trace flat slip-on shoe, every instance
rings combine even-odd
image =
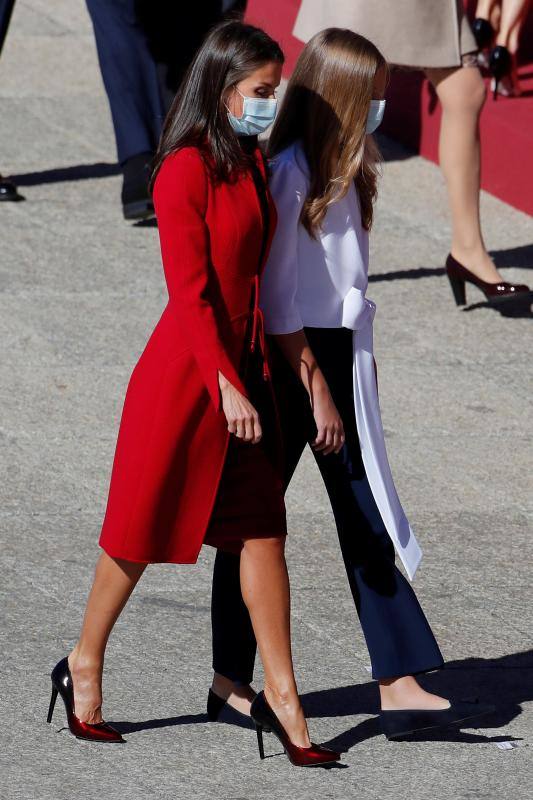
[[[379,716],[381,729],[388,740],[408,735],[416,732],[449,726],[487,714],[491,713],[496,709],[493,705],[474,702],[459,701],[451,704],[450,708],[441,710],[403,710],[381,711]]]

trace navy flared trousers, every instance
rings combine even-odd
[[[338,454],[322,455],[316,452],[315,457],[329,496],[334,515],[342,554],[352,594],[369,652],[374,679],[405,676],[432,670],[443,666],[443,659],[433,633],[411,586],[395,565],[395,553],[372,494],[362,461],[355,418],[352,374],[353,352],[352,332],[344,328],[330,329],[305,328],[307,338],[329,386],[345,427],[346,443]],[[248,612],[241,595],[238,556],[219,550],[215,559],[212,595],[213,669],[235,681],[247,683],[252,681],[256,650],[256,643]],[[285,479],[287,487],[307,443],[317,435],[308,397],[300,382],[272,341],[274,387],[277,395],[285,452]],[[316,591],[328,591],[325,585]]]

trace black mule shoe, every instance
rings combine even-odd
[[[254,729],[254,725],[251,719],[251,717],[239,711],[231,706],[211,689],[209,689],[207,703],[207,715],[210,721],[218,721],[225,722],[247,728]]]
[[[416,732],[445,727],[454,724],[460,723],[477,717],[491,713],[496,709],[493,705],[462,701],[451,703],[450,708],[442,710],[403,710],[381,711],[379,717],[382,732],[389,740],[409,735]]]

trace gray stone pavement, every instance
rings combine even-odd
[[[59,800],[133,797],[238,800],[337,798],[465,800],[532,797],[533,683],[531,569],[531,318],[506,318],[479,303],[483,298],[473,289],[468,310],[457,311],[441,269],[449,238],[444,186],[438,169],[389,143],[372,245],[371,297],[377,302],[376,345],[384,421],[397,485],[426,554],[415,585],[449,662],[447,670],[424,678],[426,686],[438,691],[495,701],[499,710],[479,726],[392,744],[380,737],[376,721],[377,693],[368,673],[368,658],[344,574],[328,502],[311,458],[306,456],[290,489],[288,558],[292,577],[295,663],[313,737],[343,748],[343,769],[298,772],[281,755],[260,763],[252,731],[205,721],[205,700],[210,679],[210,577],[213,552],[202,552],[197,567],[150,567],[118,624],[110,643],[105,675],[106,715],[126,732],[127,746],[106,748],[79,742],[62,729],[64,714],[59,706],[53,726],[44,723],[49,697],[49,670],[75,641],[95,558],[120,410],[129,373],[163,307],[165,296],[155,228],[127,225],[121,218],[113,136],[87,13],[82,0],[19,0],[0,68],[0,164],[3,172],[17,175],[27,203],[0,206],[0,338],[2,342],[0,391],[3,476],[0,484],[2,521],[0,795],[3,800]],[[481,198],[488,244],[509,280],[533,280],[533,220],[490,197]],[[516,741],[517,749],[499,750],[498,741]],[[280,753],[269,736],[269,753]]]

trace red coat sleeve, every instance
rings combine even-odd
[[[181,322],[184,336],[193,353],[216,410],[222,409],[218,379],[218,370],[243,394],[247,393],[224,344],[214,308],[209,295],[209,272],[212,268],[209,258],[209,234],[205,218],[207,206],[208,186],[207,171],[199,151],[193,148],[184,148],[164,160],[156,179],[153,196],[158,224],[163,264],[169,295],[170,306]]]

